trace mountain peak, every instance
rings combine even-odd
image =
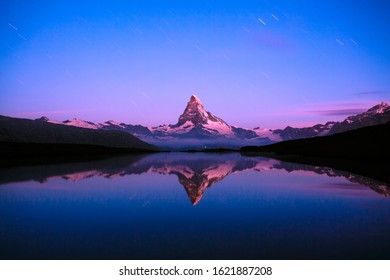
[[[182,125],[188,121],[194,123],[192,124],[196,124],[207,123],[208,115],[203,105],[200,100],[196,95],[192,95],[183,113],[179,118],[179,120],[177,126],[181,126]]]
[[[367,112],[374,113],[383,113],[389,109],[390,109],[390,108],[389,104],[383,101],[369,109]]]
[[[187,123],[191,123],[196,126],[205,125],[215,124],[216,123],[225,127],[230,130],[230,126],[225,122],[221,119],[206,111],[201,101],[196,95],[192,95],[188,103],[184,112],[179,118],[179,120],[175,127],[181,126]]]
[[[197,102],[201,103],[200,99],[195,95],[191,95],[190,100],[190,102]]]
[[[390,107],[389,104],[383,101],[382,102],[375,106],[386,109]]]

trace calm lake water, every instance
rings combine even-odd
[[[130,156],[80,163],[0,169],[0,259],[390,259],[390,187],[386,184],[348,173],[326,168],[290,163],[259,157],[245,157],[235,153],[219,155],[215,154],[160,153],[146,156]]]

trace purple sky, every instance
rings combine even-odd
[[[191,95],[196,94],[202,101],[206,109],[231,124],[249,128],[257,127],[281,128],[288,125],[301,126],[342,119],[349,115],[365,110],[381,101],[389,102],[390,88],[390,19],[387,14],[390,6],[383,1],[317,1],[163,1],[98,1],[85,1],[81,4],[52,1],[3,1],[0,5],[1,16],[0,27],[0,114],[18,117],[37,118],[43,115],[56,120],[63,120],[75,117],[96,122],[110,120],[150,126],[176,123]]]

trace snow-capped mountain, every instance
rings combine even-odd
[[[51,120],[46,117],[42,117],[36,120],[39,121],[70,126],[92,129],[111,130],[115,130],[124,131],[134,135],[142,137],[149,136],[153,136],[149,128],[139,125],[133,125],[122,123],[117,122],[112,120],[101,123],[95,123],[75,118],[61,122],[59,121]]]
[[[161,137],[193,138],[228,138],[253,138],[258,136],[253,131],[231,126],[220,118],[205,110],[205,109],[198,96],[192,95],[183,113],[179,118],[178,123],[174,125],[164,125],[152,128],[151,130],[154,136]]]
[[[363,113],[356,115],[347,117],[344,121],[335,123],[329,132],[329,134],[333,134],[355,129],[363,127],[368,126],[383,124],[390,121],[390,107],[387,103],[382,102],[375,106],[374,106],[367,111]]]
[[[92,122],[86,121],[77,118],[69,119],[71,120],[66,120],[62,122],[61,121],[51,120],[48,118],[44,116],[42,117],[36,120],[36,121],[45,122],[54,124],[58,124],[70,126],[85,128],[92,129],[100,129],[101,127],[101,125],[100,124],[96,124]]]
[[[254,131],[230,125],[220,118],[207,111],[198,97],[194,95],[192,95],[183,113],[179,118],[177,123],[173,125],[163,125],[149,128],[141,125],[133,125],[117,122],[112,120],[101,123],[95,123],[75,118],[76,119],[67,120],[62,122],[50,120],[44,116],[38,120],[53,123],[92,129],[113,130],[118,130],[130,133],[145,140],[148,140],[153,142],[161,140],[178,139],[198,139],[209,140],[214,139],[227,140],[238,139],[243,140],[260,138]]]
[[[318,124],[311,127],[300,128],[296,128],[288,126],[283,129],[272,129],[262,128],[246,129],[229,125],[222,119],[207,111],[198,97],[194,95],[192,95],[184,111],[180,116],[177,123],[173,125],[163,125],[155,127],[147,127],[140,125],[133,125],[111,120],[103,123],[95,123],[75,118],[61,122],[50,120],[44,116],[38,120],[63,125],[103,130],[118,130],[127,132],[142,139],[147,142],[163,147],[170,148],[175,147],[186,148],[237,148],[244,145],[263,145],[275,142],[288,140],[321,136],[342,132],[367,126],[382,124],[390,121],[390,107],[387,103],[383,102],[371,108],[367,111],[361,114],[347,117],[344,121],[338,122],[331,121],[324,124]]]
[[[100,125],[100,129],[109,130],[118,130],[127,132],[134,135],[138,137],[153,137],[152,133],[149,128],[141,125],[134,125],[116,122],[111,120],[112,121],[107,121],[103,123],[99,124]]]
[[[276,130],[265,128],[257,127],[252,130],[256,133],[256,135],[259,137],[268,138],[270,141],[275,142],[283,141],[282,137],[277,133],[275,133]]]
[[[62,123],[69,126],[73,126],[85,128],[92,129],[97,129],[101,128],[101,126],[92,122],[82,120],[77,118],[74,118],[70,120],[66,120]],[[56,122],[48,121],[54,123]]]
[[[292,140],[293,139],[307,138],[319,136],[323,136],[328,134],[333,126],[334,126],[335,122],[328,122],[325,124],[318,124],[312,127],[299,128],[295,128],[288,126],[284,129],[277,129],[272,131],[272,135],[278,135],[281,140],[278,141]]]
[[[273,141],[277,142],[281,141],[322,136],[343,132],[368,126],[383,124],[390,121],[390,107],[386,102],[382,102],[374,106],[365,112],[357,115],[347,117],[346,119],[340,122],[328,122],[325,124],[318,124],[311,127],[299,128],[295,128],[288,126],[286,128],[273,130],[256,128],[253,130],[261,137],[266,137]]]

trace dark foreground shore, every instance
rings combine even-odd
[[[120,148],[95,145],[73,144],[67,144],[27,143],[5,142],[0,142],[0,167],[14,166],[19,165],[49,164],[54,163],[74,162],[95,160],[110,157],[127,154],[147,154],[157,152],[152,150],[132,148]]]
[[[256,146],[244,147],[239,150],[241,154],[249,156],[264,156],[292,162],[322,166],[327,166],[336,169],[343,170],[369,177],[388,183],[390,182],[390,150],[389,146],[390,140],[390,122],[385,124],[381,125],[367,127],[333,135],[320,137],[287,141],[265,146]]]

